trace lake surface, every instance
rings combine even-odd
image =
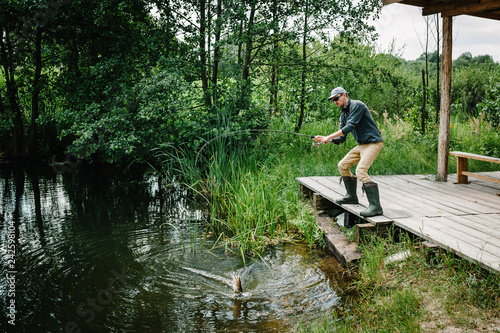
[[[2,274],[0,278],[2,317],[0,321],[0,332],[279,332],[292,331],[300,324],[318,318],[341,304],[340,277],[343,269],[333,256],[322,250],[308,248],[305,244],[282,245],[269,248],[261,258],[243,259],[233,253],[234,249],[215,246],[214,240],[205,239],[206,221],[204,213],[180,186],[162,186],[160,178],[152,175],[127,176],[105,171],[98,168],[77,168],[39,166],[35,170],[5,163],[0,165],[0,230]],[[243,293],[235,296],[229,284],[233,272],[241,276]]]

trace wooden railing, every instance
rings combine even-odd
[[[456,151],[451,151],[453,152],[449,152],[449,155],[457,157],[457,183],[461,184],[464,183],[468,183],[468,176],[495,182],[500,184],[500,179],[474,173],[468,171],[468,160],[471,159],[478,160],[500,164],[500,158],[498,158],[469,153]]]

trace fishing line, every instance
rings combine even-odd
[[[248,132],[274,132],[288,134],[300,136],[304,136],[310,138],[314,138],[315,136],[299,133],[287,131],[280,130],[262,129],[244,129],[246,130],[241,130],[224,133],[217,136],[208,141],[201,147],[196,156],[194,166],[195,164],[196,167],[199,156],[205,147],[213,141],[220,138],[239,133]]]

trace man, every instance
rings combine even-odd
[[[341,199],[334,201],[338,204],[358,204],[358,198],[356,193],[357,185],[357,177],[363,184],[363,188],[366,193],[369,203],[368,209],[361,212],[361,216],[369,217],[384,214],[380,203],[378,185],[372,181],[368,174],[368,170],[383,147],[383,140],[381,134],[376,125],[370,112],[365,104],[361,101],[349,99],[347,91],[341,87],[336,87],[332,91],[328,100],[332,100],[341,110],[339,131],[326,136],[319,135],[313,138],[316,142],[323,143],[331,142],[338,144],[345,142],[347,134],[352,133],[358,144],[338,163],[338,167],[347,192],[347,195]],[[356,177],[351,173],[350,168],[356,164],[357,162],[356,172]]]

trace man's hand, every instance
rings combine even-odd
[[[315,137],[314,136],[313,140],[319,143],[321,143],[325,144],[330,141],[328,137],[327,136],[323,136],[319,135]]]

